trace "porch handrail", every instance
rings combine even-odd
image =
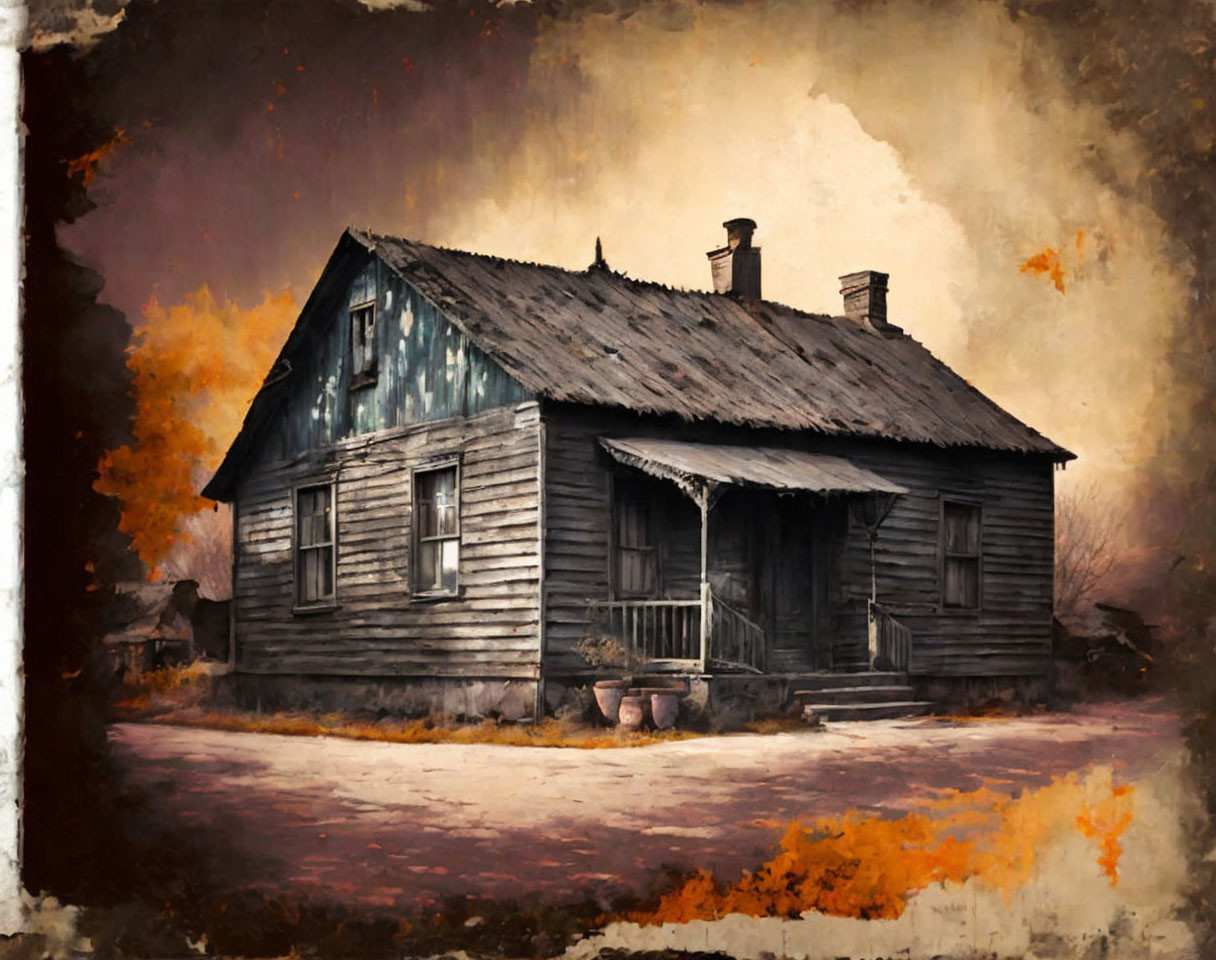
[[[766,650],[766,635],[763,628],[708,589],[705,593],[708,606],[707,617],[701,599],[625,599],[588,601],[591,618],[597,629],[616,639],[630,656],[641,658],[654,667],[683,670],[724,669],[763,673]],[[709,623],[708,643],[701,647],[702,623]]]
[[[764,673],[766,647],[766,635],[763,628],[734,607],[710,591],[711,625],[709,652],[709,661],[713,664],[742,669],[749,672]]]
[[[882,605],[870,601],[869,614],[876,630],[876,643],[875,660],[885,657],[895,671],[908,672],[911,661],[913,637],[912,630],[892,616]]]
[[[597,628],[618,641],[631,656],[642,658],[655,664],[681,668],[690,668],[700,664],[701,646],[701,601],[695,599],[625,599],[588,601],[591,617]]]

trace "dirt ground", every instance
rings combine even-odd
[[[728,877],[765,859],[790,819],[834,815],[853,809],[884,815],[900,814],[946,789],[972,790],[985,785],[1010,793],[1092,765],[1111,765],[1120,779],[1149,775],[1181,751],[1177,713],[1163,698],[1085,706],[1072,712],[966,722],[927,719],[835,724],[819,731],[721,736],[626,750],[547,749],[489,745],[398,744],[226,732],[144,724],[117,724],[110,731],[114,751],[147,804],[148,816],[216,837],[234,881],[259,891],[399,911],[431,908],[452,896],[558,902],[609,898],[626,890],[645,894],[670,869],[708,868]]]

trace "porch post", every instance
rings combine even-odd
[[[869,667],[873,670],[875,661],[878,655],[879,637],[879,627],[875,607],[877,601],[876,590],[876,577],[875,544],[877,533],[876,529],[871,529],[869,536],[869,543],[871,584],[870,596],[867,604],[868,652]]]
[[[709,641],[712,624],[711,595],[708,577],[708,535],[709,489],[708,484],[702,484],[697,498],[701,514],[700,573],[700,612],[701,616],[700,639],[700,668],[702,673],[706,672],[709,655]]]

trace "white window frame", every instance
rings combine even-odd
[[[338,559],[337,484],[332,479],[318,482],[299,483],[292,490],[292,521],[293,612],[303,613],[334,609],[337,605],[337,563]],[[300,543],[299,529],[300,515],[300,493],[326,489],[329,497],[329,543],[304,546]],[[306,601],[301,599],[302,575],[301,555],[304,549],[323,549],[328,546],[331,551],[330,573],[331,589],[329,596]]]
[[[350,306],[348,312],[348,326],[351,348],[351,389],[355,390],[376,383],[378,367],[378,354],[376,348],[377,307],[375,299]],[[361,348],[363,360],[362,368],[356,369],[356,338]],[[364,315],[371,313],[371,341],[366,340],[367,328],[363,319]]]
[[[428,462],[412,467],[410,471],[411,539],[410,572],[410,596],[416,600],[440,600],[461,596],[462,510],[462,468],[460,458],[456,456]],[[448,470],[454,471],[456,530],[454,534],[422,536],[420,532],[419,499],[419,477]],[[422,547],[424,543],[442,542],[453,539],[456,543],[457,556],[455,585],[450,589],[421,588],[419,584]],[[443,552],[440,546],[440,558]]]

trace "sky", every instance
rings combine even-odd
[[[840,313],[838,276],[863,268],[890,273],[890,317],[997,402],[1080,457],[1060,478],[1061,487],[1096,485],[1115,512],[1134,503],[1162,448],[1180,429],[1174,354],[1192,308],[1197,265],[1157,196],[1161,149],[1085,79],[1084,23],[1060,30],[1051,6],[974,3],[808,4],[777,0],[724,4],[625,0],[573,5],[354,2],[139,2],[93,6],[51,1],[32,10],[34,50],[71,39],[91,81],[78,94],[114,134],[81,161],[93,210],[59,227],[60,244],[105,279],[100,298],[140,325],[197,322],[188,309],[205,291],[235,322],[271,302],[288,303],[280,319],[262,324],[271,356],[347,224],[450,246],[581,269],[591,262],[597,235],[613,269],[692,289],[710,286],[705,252],[721,243],[723,220],[746,215],[758,221],[766,297],[812,311]],[[234,434],[259,377],[249,375],[210,403],[206,383],[214,364],[197,364],[186,415],[207,435],[209,468]],[[199,339],[198,348],[225,365],[223,336]],[[1117,36],[1119,4],[1094,5]]]

